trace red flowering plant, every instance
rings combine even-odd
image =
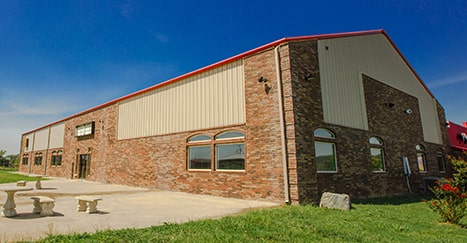
[[[455,224],[459,224],[459,221],[466,215],[467,191],[466,193],[467,185],[467,162],[462,160],[454,159],[451,162],[456,173],[453,174],[453,178],[444,179],[437,181],[437,185],[432,188],[431,189],[434,195],[433,199],[428,202],[430,207],[442,217],[443,221]]]

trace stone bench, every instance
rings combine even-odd
[[[41,215],[39,216],[53,216],[54,214],[53,209],[55,205],[55,199],[44,196],[34,196],[30,198],[33,199],[33,205],[34,207],[32,213],[39,214]]]
[[[99,197],[93,196],[76,196],[78,197],[74,197],[78,200],[78,204],[77,211],[80,212],[86,211],[88,213],[95,213],[98,211],[97,208],[98,201],[103,200]]]
[[[22,187],[26,186],[26,183],[28,182],[24,181],[17,181],[17,185],[16,183],[17,186],[22,186]]]

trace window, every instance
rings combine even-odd
[[[385,172],[384,155],[383,144],[382,140],[376,137],[371,137],[369,140],[370,146],[370,150],[372,166],[373,172]]]
[[[28,150],[29,146],[29,138],[26,138],[24,144],[25,151],[26,150]]]
[[[36,153],[35,156],[34,161],[34,165],[42,165],[42,153],[40,152],[38,153]]]
[[[331,131],[321,128],[319,128],[314,131],[315,143],[314,141],[315,151],[315,158],[317,170],[319,172],[337,172],[336,154],[336,150],[334,141],[335,137]]]
[[[437,153],[437,159],[439,168],[439,172],[444,173],[446,172],[446,168],[445,164],[444,153],[442,149],[439,149]]]
[[[188,144],[198,144],[194,146],[188,146],[188,163],[187,168],[193,170],[210,170],[212,162],[211,161],[211,137],[207,135],[196,135],[188,139]]]
[[[54,166],[61,166],[62,162],[62,151],[60,150],[58,151],[54,151],[52,152],[51,165]]]
[[[234,171],[245,170],[244,147],[244,133],[233,131],[225,132],[218,135],[212,140],[210,136],[202,134],[193,136],[188,139],[187,156],[187,168],[190,170],[217,170],[215,171],[229,170]],[[216,151],[213,154],[212,151]]]
[[[76,137],[81,137],[94,134],[94,122],[88,122],[90,123],[83,124],[76,127]]]
[[[28,159],[29,155],[27,154],[23,154],[22,163],[22,165],[27,165],[28,163]]]
[[[416,149],[417,153],[416,152],[417,158],[417,160],[419,172],[427,172],[427,168],[425,156],[425,148],[421,145],[416,145]]]

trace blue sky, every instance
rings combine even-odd
[[[385,29],[402,53],[446,110],[447,119],[457,123],[467,120],[467,0],[383,0],[339,1],[335,0],[319,1],[308,0],[268,1],[243,0],[229,1],[181,1],[177,0],[157,1],[128,0],[66,1],[1,0],[0,8],[0,149],[7,150],[7,154],[19,153],[20,135],[41,126],[111,100],[230,57],[284,37],[380,29]]]

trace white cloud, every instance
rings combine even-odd
[[[467,82],[467,73],[464,73],[460,74],[444,78],[443,79],[437,80],[427,83],[427,86],[431,89],[438,88],[450,85]]]
[[[163,65],[156,63],[133,64],[129,63],[111,63],[95,68],[100,72],[74,73],[69,73],[59,70],[49,70],[43,73],[40,80],[33,80],[22,77],[7,77],[0,75],[0,80],[11,80],[6,88],[0,90],[0,149],[7,150],[7,154],[18,153],[21,134],[66,117],[128,94],[153,85],[172,77],[175,69],[169,65]]]

